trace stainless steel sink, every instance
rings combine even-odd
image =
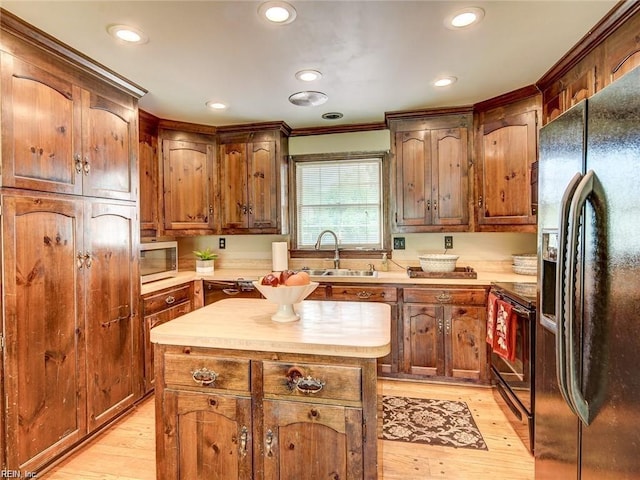
[[[377,271],[373,270],[364,270],[342,269],[304,269],[310,276],[321,276],[344,277],[377,277]]]

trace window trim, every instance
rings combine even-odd
[[[303,154],[290,156],[289,182],[289,217],[291,250],[290,254],[291,258],[327,258],[327,250],[320,251],[305,249],[298,249],[297,232],[297,198],[296,163],[311,162],[350,160],[377,158],[382,159],[381,172],[382,230],[382,249],[362,250],[340,248],[340,258],[361,258],[366,259],[370,258],[378,259],[384,251],[391,256],[391,227],[389,214],[390,202],[390,155],[388,151],[357,151],[355,152],[342,152],[315,154]]]

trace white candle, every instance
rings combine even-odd
[[[272,270],[277,272],[279,271],[283,271],[288,269],[288,246],[287,242],[272,242]]]

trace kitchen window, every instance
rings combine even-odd
[[[292,163],[293,177],[291,198],[294,204],[292,243],[297,251],[315,251],[315,245],[320,233],[328,229],[336,233],[341,251],[346,256],[371,256],[372,252],[384,250],[388,243],[386,239],[384,193],[388,187],[387,176],[386,154],[382,152],[365,152],[361,153],[321,154],[295,156]],[[334,244],[331,237],[323,237],[322,249],[325,250]],[[354,255],[347,255],[352,251]]]

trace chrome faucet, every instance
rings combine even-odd
[[[335,252],[333,261],[335,270],[340,268],[340,261],[338,245],[338,239],[336,234],[331,230],[323,230],[319,235],[317,240],[315,244],[315,249],[318,250],[320,249],[322,238],[324,234],[330,234],[334,237],[335,245]]]

